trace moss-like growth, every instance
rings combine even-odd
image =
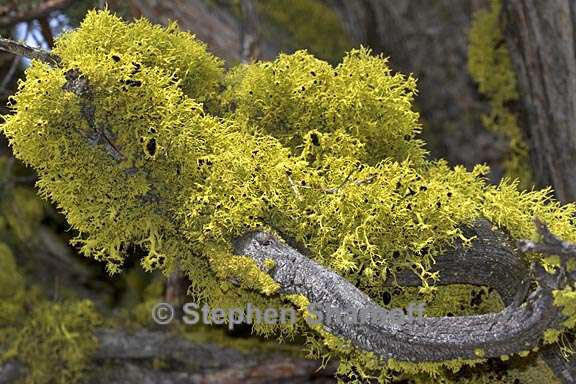
[[[28,372],[23,382],[36,384],[47,383],[65,383],[78,382],[81,378],[86,376],[91,354],[97,347],[96,339],[92,332],[100,321],[90,301],[58,303],[43,302],[36,303],[32,311],[26,314],[26,319],[20,324],[8,351],[2,356],[2,360],[16,358],[26,366]]]
[[[42,201],[32,189],[21,187],[16,187],[11,189],[8,193],[3,194],[3,198],[0,202],[0,215],[5,221],[7,230],[12,234],[17,241],[29,241],[37,231],[40,221],[44,215],[44,206]]]
[[[85,376],[91,354],[96,348],[97,344],[92,332],[101,321],[90,301],[71,301],[56,303],[48,301],[34,288],[26,288],[23,276],[19,272],[10,249],[0,242],[0,364],[15,358],[26,367],[26,374],[22,382],[32,384],[77,382]]]
[[[471,75],[478,84],[479,91],[488,97],[490,104],[490,112],[482,117],[482,122],[489,130],[505,136],[509,143],[509,152],[505,160],[504,166],[507,177],[520,180],[520,188],[529,189],[533,184],[532,172],[529,166],[529,152],[518,123],[518,117],[509,107],[511,103],[517,102],[519,98],[516,79],[507,46],[504,40],[500,18],[501,14],[501,0],[491,0],[490,9],[477,11],[474,15],[469,35],[468,67]]]
[[[222,61],[207,52],[204,44],[195,39],[188,33],[180,31],[176,23],[172,23],[165,29],[152,24],[145,19],[140,19],[129,26],[120,22],[115,18],[101,18],[88,23],[83,23],[83,28],[59,37],[59,45],[54,52],[60,54],[60,46],[69,48],[64,56],[70,67],[90,59],[99,60],[103,55],[118,64],[117,67],[123,68],[127,87],[136,85],[128,80],[132,77],[137,78],[141,66],[154,66],[174,82],[178,81],[183,92],[187,95],[201,102],[207,101],[216,94],[223,72]],[[92,40],[91,36],[104,33],[109,34],[107,39]]]
[[[14,258],[10,249],[4,244],[0,242],[0,324],[10,324],[22,311],[21,301],[23,300],[24,292],[24,280],[18,271]],[[0,342],[4,342],[8,331],[4,329],[0,331]]]
[[[367,162],[375,163],[386,158],[392,158],[399,161],[409,159],[416,163],[422,162],[424,152],[423,143],[415,138],[420,130],[418,115],[411,107],[416,91],[416,79],[399,74],[392,74],[385,58],[372,56],[369,50],[361,49],[349,52],[335,69],[329,64],[303,51],[290,55],[281,55],[276,61],[238,67],[227,76],[227,89],[223,98],[223,109],[232,112],[228,116],[249,129],[268,133],[293,148],[309,148],[311,158],[319,157],[315,152],[336,151],[338,155],[344,155],[343,150]],[[350,136],[360,141],[351,141]],[[318,133],[331,133],[324,136]],[[308,139],[305,147],[304,138]]]
[[[281,56],[276,62],[239,67],[226,75],[223,95],[213,95],[221,67],[192,37],[182,35],[172,27],[160,29],[141,21],[128,25],[106,12],[90,13],[79,29],[59,40],[55,51],[63,60],[57,68],[34,62],[15,97],[15,114],[7,117],[3,128],[17,156],[37,170],[41,194],[55,201],[79,233],[77,240],[84,254],[105,261],[111,273],[121,270],[125,248],[136,243],[147,251],[140,264],[147,270],[159,269],[166,272],[177,264],[192,281],[188,294],[195,300],[225,309],[253,305],[262,307],[296,305],[303,318],[305,298],[278,296],[275,283],[248,259],[233,256],[229,241],[251,229],[277,231],[306,246],[314,259],[350,280],[383,305],[384,280],[401,268],[410,268],[422,278],[421,294],[435,295],[434,283],[443,276],[430,272],[435,257],[453,245],[458,238],[469,244],[461,228],[485,217],[516,238],[537,238],[532,221],[534,215],[549,223],[552,231],[566,240],[576,240],[576,230],[573,219],[576,207],[551,201],[550,191],[522,192],[510,181],[494,187],[485,181],[487,167],[479,166],[472,171],[425,160],[421,142],[415,137],[419,131],[418,114],[411,109],[415,86],[413,78],[392,74],[385,60],[364,50],[352,51],[336,68],[305,53]],[[396,368],[412,376],[440,377],[465,365],[480,363],[461,361],[415,365],[387,362],[355,349],[318,326],[309,327],[302,319],[294,325],[254,325],[255,333],[285,337],[304,334],[314,355],[341,359],[340,373],[363,381],[366,377],[391,378]],[[65,89],[67,72],[78,68],[93,92],[88,100]],[[209,114],[201,104],[208,99],[221,101],[220,114]],[[94,145],[94,125],[109,138]],[[176,49],[193,54],[185,60],[171,59]],[[95,113],[86,114],[87,101]]]

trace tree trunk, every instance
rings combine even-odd
[[[537,183],[541,186],[552,186],[558,199],[564,203],[576,201],[576,55],[575,48],[576,26],[576,3],[572,0],[504,0],[504,11],[506,30],[506,39],[517,75],[522,107],[522,127],[530,146],[530,156]]]

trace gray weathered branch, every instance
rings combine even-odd
[[[412,322],[406,321],[399,323],[390,319],[390,314],[358,289],[340,276],[319,265],[293,248],[264,233],[248,234],[235,242],[237,252],[251,257],[263,267],[265,258],[274,259],[276,267],[267,272],[282,286],[282,292],[301,294],[322,308],[338,308],[348,313],[360,310],[380,315],[384,321],[360,324],[331,322],[325,326],[331,332],[364,350],[373,352],[385,358],[412,361],[437,361],[463,358],[492,357],[519,352],[538,346],[543,333],[547,329],[557,327],[563,318],[558,308],[553,305],[552,290],[558,287],[557,276],[552,277],[544,273],[539,265],[533,265],[531,277],[528,268],[503,235],[493,232],[489,223],[480,221],[472,230],[479,234],[479,240],[470,248],[459,247],[440,258],[435,268],[442,274],[441,284],[466,283],[492,287],[500,293],[507,306],[502,312],[474,316],[426,318]],[[21,54],[57,65],[59,60],[18,43],[10,44],[0,40],[0,47],[12,53]],[[68,89],[82,98],[88,94],[80,73],[69,73]],[[401,284],[415,283],[414,276],[400,273],[399,278],[407,280]],[[531,280],[540,283],[539,288],[526,295]]]
[[[212,343],[190,341],[174,333],[146,330],[142,329],[134,332],[117,329],[103,329],[96,332],[99,348],[92,358],[87,380],[89,384],[155,384],[160,383],[169,384],[200,383],[204,384],[231,383],[243,384],[248,382],[256,384],[291,382],[309,383],[316,382],[315,378],[324,378],[324,382],[334,382],[335,366],[330,365],[324,369],[320,369],[320,362],[291,356],[278,352],[241,351],[233,348],[220,346]],[[9,384],[25,376],[27,368],[15,360],[0,364],[0,384]],[[152,368],[155,361],[161,361],[172,368],[168,369],[156,369]]]
[[[348,341],[360,349],[373,352],[381,357],[409,361],[440,361],[460,358],[469,359],[478,358],[481,350],[481,357],[492,357],[520,352],[538,346],[543,333],[547,329],[557,327],[563,318],[558,309],[553,305],[552,290],[558,287],[542,279],[542,284],[524,300],[519,295],[514,297],[502,312],[473,316],[428,318],[398,321],[392,318],[389,312],[375,303],[372,299],[339,275],[323,267],[288,245],[279,241],[269,234],[258,232],[248,234],[236,241],[235,248],[238,254],[249,256],[264,269],[266,259],[274,260],[275,267],[267,271],[274,280],[280,284],[282,294],[302,294],[321,309],[335,308],[344,313],[371,313],[379,322],[331,322],[325,317],[323,323],[328,331]],[[476,244],[471,251],[464,250],[461,257],[466,257],[468,252],[478,258],[474,266],[481,270],[477,273],[468,267],[453,264],[453,271],[448,261],[444,266],[451,281],[492,286],[502,292],[505,297],[511,295],[510,287],[503,286],[497,268],[503,264],[498,263],[489,270],[485,266],[495,261],[495,257],[481,248],[483,244]],[[510,256],[506,263],[513,267],[512,274],[524,270],[521,260],[506,243],[501,243],[499,255]],[[536,278],[540,278],[541,270],[535,264]],[[517,287],[521,293],[525,286]]]

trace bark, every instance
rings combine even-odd
[[[480,122],[480,116],[487,111],[487,104],[481,100],[467,70],[467,33],[475,3],[480,0],[443,0],[432,2],[425,0],[408,0],[399,2],[392,0],[325,0],[341,17],[356,47],[361,44],[391,58],[391,67],[403,73],[413,73],[419,80],[419,94],[416,101],[426,126],[424,136],[433,157],[447,159],[452,164],[464,164],[468,169],[481,162],[490,165],[492,181],[497,182],[503,174],[502,163],[506,157],[507,147],[505,139],[487,131]],[[183,2],[168,0],[160,2],[151,0],[131,0],[135,15],[149,17],[153,22],[165,24],[169,19],[176,20],[181,27],[195,34],[206,43],[211,51],[229,63],[245,61],[247,56],[243,53],[243,21],[231,13],[231,2],[213,2],[208,5],[198,0]],[[274,59],[283,48],[276,42],[261,35],[258,59]],[[266,19],[261,19],[262,26],[266,26]]]
[[[167,25],[170,20],[176,21],[182,29],[191,31],[201,40],[206,43],[211,51],[218,56],[229,61],[239,61],[241,49],[240,44],[241,27],[239,21],[229,12],[223,8],[215,6],[211,6],[200,0],[178,1],[131,0],[132,7],[138,10],[140,14],[155,23]]]
[[[240,2],[242,13],[242,21],[241,30],[242,34],[241,41],[241,50],[240,57],[244,63],[258,60],[261,55],[260,49],[261,39],[259,18],[256,9],[256,3],[252,0],[243,0]]]
[[[523,110],[523,128],[530,145],[530,157],[537,181],[540,186],[552,186],[558,199],[563,202],[576,201],[576,19],[576,3],[572,0],[504,0],[504,7],[506,38],[517,76]]]
[[[44,50],[30,47],[24,44],[13,41],[8,39],[0,38],[0,51],[7,52],[16,55],[23,56],[45,62],[52,65],[56,65],[60,62],[60,58]]]
[[[244,0],[240,2],[240,8],[241,16],[234,15],[232,11],[233,3],[223,7],[216,2],[210,3],[200,0],[179,1],[171,0],[160,1],[152,0],[131,0],[130,4],[135,16],[143,16],[155,23],[166,25],[171,20],[176,21],[181,28],[195,34],[199,39],[207,44],[209,50],[217,56],[224,59],[229,65],[251,59],[272,58],[276,56],[279,48],[274,46],[274,42],[263,40],[260,31],[260,22],[256,10],[256,3],[252,0]]]
[[[562,319],[558,309],[554,306],[551,291],[556,287],[552,284],[543,284],[525,299],[521,297],[516,298],[501,312],[482,315],[455,317],[429,317],[402,320],[394,319],[390,312],[381,307],[360,290],[337,274],[321,266],[288,245],[265,233],[249,233],[235,243],[237,254],[249,256],[264,270],[264,261],[269,258],[275,262],[275,267],[267,272],[281,287],[281,294],[302,294],[324,314],[322,321],[328,331],[365,351],[370,351],[386,359],[393,358],[397,360],[418,362],[493,357],[520,352],[537,346],[545,329],[557,327]],[[470,266],[455,264],[449,269],[449,263],[444,264],[445,269],[441,271],[456,277],[456,281],[461,280],[477,285],[484,285],[505,290],[500,283],[501,273],[490,273],[488,265],[500,256],[509,259],[504,262],[522,271],[522,261],[506,244],[497,242],[496,248],[486,249],[482,245],[492,243],[487,239],[471,247],[474,253],[485,260],[473,266],[481,271],[477,276],[461,276],[468,273]],[[330,320],[328,311],[332,308],[339,312],[355,315],[359,313],[371,314],[366,321],[335,322]],[[490,255],[493,250],[498,251],[498,256]],[[468,250],[463,250],[462,257],[466,257]],[[484,355],[478,356],[478,350],[482,350]]]
[[[477,238],[472,248],[466,249],[458,242],[453,250],[449,250],[443,255],[437,259],[430,272],[440,272],[440,279],[437,285],[464,284],[490,286],[498,292],[505,305],[519,304],[528,296],[530,270],[526,264],[520,260],[514,251],[514,246],[505,234],[493,230],[491,223],[485,220],[479,220],[474,227],[462,229],[467,238]],[[421,284],[419,277],[410,271],[401,271],[397,276],[397,281],[389,277],[387,284],[397,283],[405,286],[417,286]]]

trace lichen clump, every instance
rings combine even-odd
[[[121,271],[126,246],[136,243],[147,252],[140,262],[146,270],[170,271],[177,264],[192,282],[188,293],[194,299],[221,308],[295,305],[294,298],[278,295],[276,283],[247,258],[233,256],[229,241],[249,230],[260,229],[289,236],[306,247],[314,259],[345,277],[382,304],[385,279],[401,268],[411,269],[422,278],[421,293],[434,294],[434,283],[443,276],[429,272],[435,257],[460,239],[467,243],[461,228],[485,217],[516,238],[536,238],[532,220],[535,215],[549,223],[553,232],[567,240],[576,240],[573,218],[576,206],[551,202],[549,191],[522,192],[510,181],[494,187],[486,182],[487,167],[479,166],[471,171],[426,159],[419,133],[418,115],[412,107],[415,79],[391,72],[385,60],[364,49],[351,51],[336,68],[302,51],[267,63],[255,63],[223,72],[220,62],[207,53],[204,45],[175,27],[161,28],[141,19],[129,25],[105,11],[90,13],[79,29],[59,39],[53,51],[63,59],[58,68],[34,62],[13,101],[16,113],[7,117],[2,129],[11,142],[15,155],[38,171],[40,193],[56,202],[78,234],[76,241],[85,255],[105,261],[111,273]],[[341,358],[340,375],[387,378],[392,369],[378,358],[355,349],[321,329],[311,329],[302,321],[292,325],[254,325],[255,333],[285,337],[303,333],[308,338],[311,354]],[[70,71],[79,71],[90,86],[91,94],[82,96],[68,90]],[[441,366],[422,365],[421,370],[440,372]],[[462,362],[451,363],[447,367],[462,366]]]
[[[491,0],[489,9],[477,11],[474,15],[469,34],[468,66],[471,75],[478,84],[478,90],[489,98],[490,112],[482,116],[482,123],[491,131],[504,136],[509,141],[508,154],[504,161],[504,166],[507,176],[519,180],[521,189],[529,189],[533,184],[532,172],[529,166],[529,151],[519,126],[518,117],[511,109],[510,105],[519,100],[516,77],[513,68],[509,52],[504,39],[501,22],[501,0]]]
[[[38,290],[26,286],[24,278],[17,267],[12,253],[6,245],[0,243],[0,325],[0,365],[14,359],[23,365],[26,370],[21,382],[33,384],[55,383],[60,384],[75,382],[87,376],[91,354],[96,350],[97,344],[93,331],[102,322],[92,303],[88,300],[52,302],[43,297]]]

